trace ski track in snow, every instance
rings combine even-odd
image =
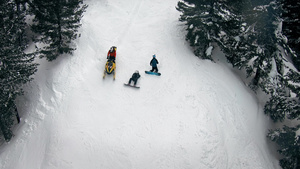
[[[49,63],[41,59],[39,70],[45,70],[46,74],[38,72],[33,83],[27,86],[29,93],[20,99],[21,112],[25,112],[21,125],[16,129],[18,133],[11,142],[0,151],[0,169],[18,169],[22,168],[41,169],[80,169],[84,168],[95,169],[137,168],[150,169],[166,169],[225,168],[236,169],[243,168],[256,169],[276,168],[274,160],[263,147],[266,146],[265,133],[255,134],[253,128],[256,124],[251,113],[257,112],[259,108],[254,97],[249,94],[241,81],[233,75],[228,67],[208,61],[204,61],[194,57],[185,40],[183,24],[178,21],[180,13],[174,9],[178,0],[167,1],[149,0],[130,0],[126,1],[118,0],[88,0],[88,8],[82,21],[81,37],[77,42],[77,49],[73,56],[62,56],[56,61]],[[116,81],[109,74],[103,81],[102,76],[106,59],[107,50],[113,45],[117,46],[116,73]],[[144,74],[144,70],[150,70],[149,63],[153,54],[157,54],[161,76],[155,76]],[[128,81],[134,70],[140,70],[141,77],[138,83],[140,89],[124,88],[123,83]],[[242,106],[247,104],[254,105],[248,110]],[[260,137],[261,141],[257,142],[253,135]]]

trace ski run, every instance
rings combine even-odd
[[[212,55],[220,61],[216,63],[195,57],[185,38],[185,25],[177,20],[180,14],[175,8],[179,0],[85,0],[89,6],[82,19],[81,37],[75,41],[77,49],[72,56],[64,55],[52,62],[48,62],[43,59],[37,59],[40,65],[33,82],[27,85],[25,95],[17,99],[22,122],[14,128],[15,135],[11,141],[2,145],[0,151],[0,169],[267,169],[280,168],[269,141],[265,138],[271,122],[264,114],[262,107],[253,93],[227,64],[219,50],[214,50]],[[112,45],[117,47],[115,81],[111,74],[102,79],[107,52]],[[143,71],[152,69],[149,63],[154,53],[159,62],[158,67],[163,76],[146,75]],[[137,69],[141,75],[137,84],[141,89],[130,89],[124,85]]]

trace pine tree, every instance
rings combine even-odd
[[[284,169],[295,169],[300,168],[300,138],[299,134],[297,137],[296,133],[298,129],[299,131],[300,125],[299,125],[295,127],[292,127],[284,126],[283,129],[270,130],[267,137],[271,140],[277,143],[280,147],[281,148],[277,151],[284,157],[279,161],[281,167]]]
[[[29,3],[34,16],[34,23],[32,26],[33,31],[38,34],[36,41],[46,45],[40,50],[41,57],[46,57],[50,61],[55,60],[59,55],[64,54],[71,54],[76,49],[73,47],[71,47],[71,41],[77,38],[78,28],[81,26],[80,21],[83,13],[87,7],[86,5],[82,5],[84,0],[56,0],[52,1],[46,0],[33,0]]]
[[[232,56],[234,49],[238,43],[236,37],[240,35],[241,28],[243,23],[242,17],[243,13],[248,11],[251,3],[247,0],[243,0],[239,1],[235,0],[208,0],[196,1],[187,0],[178,2],[177,9],[178,11],[183,12],[179,20],[186,23],[187,27],[187,31],[186,40],[189,41],[191,46],[195,48],[194,52],[196,56],[199,56],[204,59],[208,59],[212,60],[210,51],[213,47],[213,43],[217,43],[221,48],[231,62],[238,57]]]
[[[283,32],[285,36],[286,36],[288,40],[288,44],[292,51],[290,53],[293,61],[296,68],[300,71],[300,38],[299,40],[300,34],[300,19],[299,21],[300,15],[299,11],[300,5],[300,1],[290,0],[280,0],[283,5]]]
[[[239,69],[246,68],[248,77],[253,77],[251,87],[255,90],[260,88],[267,93],[271,93],[276,85],[275,80],[277,75],[283,76],[284,69],[282,52],[280,50],[279,46],[282,46],[283,39],[279,39],[280,32],[278,30],[278,26],[281,21],[280,16],[281,5],[276,2],[268,2],[264,5],[258,6],[251,11],[251,2],[247,1],[221,0],[206,0],[194,2],[194,1],[179,1],[177,9],[181,12],[180,21],[186,22],[187,30],[186,40],[189,41],[191,46],[195,48],[195,55],[205,59],[212,59],[207,51],[212,47],[212,43],[217,43],[225,54],[228,60],[233,66],[237,66]]]
[[[286,58],[286,53],[284,53],[282,49],[287,48],[288,46],[281,30],[282,23],[281,14],[281,4],[276,1],[271,1],[269,4],[256,7],[257,21],[253,27],[254,31],[252,31],[255,38],[254,45],[256,48],[256,56],[251,61],[248,67],[247,67],[249,75],[255,74],[251,86],[253,89],[260,88],[266,93],[270,95],[270,99],[265,103],[264,112],[271,117],[274,122],[280,121],[282,122],[287,118],[294,119],[297,114],[299,115],[299,97],[295,97],[293,93],[297,92],[297,83],[299,86],[299,82],[293,82],[295,77],[299,76],[299,72],[295,72]]]
[[[300,120],[300,73],[291,69],[290,69],[286,76],[287,85],[290,91],[289,100],[289,108],[290,110],[287,116],[287,118],[292,120],[297,119],[295,120]]]
[[[212,47],[213,37],[216,37],[219,32],[215,23],[216,18],[214,16],[214,0],[209,1],[205,0],[194,1],[190,1],[184,0],[186,1],[179,1],[177,5],[176,9],[182,13],[179,20],[186,23],[187,27],[186,29],[187,31],[186,40],[190,42],[190,46],[194,47],[194,51],[195,55],[200,57],[204,59],[208,59],[212,60],[209,51]]]
[[[16,107],[14,103],[17,96],[23,94],[22,86],[33,78],[30,77],[35,73],[37,69],[37,65],[33,63],[34,57],[34,53],[28,54],[24,53],[28,43],[24,32],[26,24],[25,23],[25,14],[17,10],[16,4],[11,0],[2,0],[0,6],[0,27],[1,25],[0,34],[0,88],[1,92],[0,101],[0,133],[4,136],[7,141],[9,141],[13,135],[11,128],[14,122],[16,115]]]
[[[279,122],[284,122],[288,119],[296,121],[300,119],[300,91],[299,93],[300,76],[299,72],[295,71],[292,65],[288,62],[287,55],[293,55],[292,51],[287,43],[286,39],[282,31],[282,5],[280,1],[271,1],[266,4],[264,4],[255,8],[256,21],[252,31],[255,38],[254,45],[256,48],[257,57],[253,57],[254,64],[247,67],[250,76],[252,71],[255,75],[253,79],[252,87],[259,87],[271,97],[266,103],[264,109],[265,114],[269,115],[274,122],[281,121]],[[276,142],[279,146],[278,152],[284,156],[280,161],[280,166],[283,168],[299,168],[299,136],[296,135],[296,131],[300,128],[298,126],[294,128],[285,126],[282,130],[278,129],[270,132],[268,136],[271,140]]]
[[[249,31],[248,25],[250,24],[246,22],[245,16],[250,15],[251,11],[253,7],[250,1],[246,0],[236,1],[232,1],[221,1],[219,7],[219,11],[226,11],[221,15],[223,18],[219,24],[222,28],[222,34],[218,40],[217,38],[218,45],[219,45],[228,61],[235,67],[240,69],[246,66],[249,61],[256,55],[254,51],[255,47],[253,44],[255,38],[248,36],[247,32]]]
[[[253,80],[251,85],[255,90],[258,86],[267,93],[271,93],[275,86],[277,85],[275,80],[277,75],[282,75],[283,71],[283,57],[279,48],[277,47],[280,45],[278,41],[277,34],[278,25],[280,22],[280,4],[271,2],[271,3],[264,5],[256,7],[251,19],[255,19],[251,26],[252,31],[249,31],[248,36],[254,38],[252,45],[256,46],[254,49],[256,53],[254,57],[250,59],[251,63],[247,65],[248,76],[254,75]]]
[[[272,93],[270,98],[265,105],[264,110],[265,113],[270,116],[273,121],[275,122],[279,121],[282,122],[287,119],[294,120],[300,120],[300,76],[299,72],[290,69],[284,77],[282,77],[282,80],[278,80],[277,86]]]
[[[268,115],[274,122],[279,122],[277,121],[283,122],[287,117],[293,110],[291,106],[292,103],[293,105],[293,101],[289,98],[289,91],[287,87],[279,81],[277,83],[277,88],[275,88],[271,95],[269,100],[266,103],[264,107],[264,113]]]
[[[262,89],[270,98],[266,103],[264,109],[265,114],[269,115],[274,122],[278,121],[283,122],[287,119],[294,120],[300,120],[300,75],[288,61],[287,55],[295,56],[282,31],[282,5],[280,0],[271,0],[261,1],[255,0],[238,2],[234,1],[221,0],[199,1],[186,0],[183,2],[178,2],[177,10],[183,13],[180,18],[181,21],[186,22],[187,28],[187,33],[186,40],[190,42],[190,45],[196,49],[195,54],[205,59],[213,59],[209,56],[205,55],[207,50],[212,43],[216,43],[221,48],[229,62],[235,67],[246,70],[248,78],[252,79],[250,86],[253,90]],[[295,158],[295,155],[292,149],[287,150],[287,147],[293,147],[294,143],[298,143],[298,153],[299,155],[299,137],[294,134],[292,138],[289,129],[285,127],[283,131],[279,130],[269,135],[273,138],[278,135],[277,139],[271,139],[280,145],[280,153],[285,157],[280,162],[281,166],[294,166],[298,167],[299,156]],[[289,140],[284,144],[279,140],[284,140]],[[240,5],[247,4],[244,8]],[[204,38],[199,41],[198,38]],[[290,159],[297,160],[293,162]]]

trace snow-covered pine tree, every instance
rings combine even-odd
[[[226,1],[228,0],[221,0],[215,8],[218,12],[219,18],[219,24],[222,29],[219,35],[219,39],[215,39],[219,46],[221,48],[227,59],[233,66],[240,69],[243,67],[255,56],[255,52],[252,50],[256,48],[251,44],[255,40],[250,36],[245,36],[246,32],[250,30],[246,28],[248,25],[245,20],[245,16],[249,15],[249,14],[253,7],[249,0],[242,0],[238,1],[232,0]]]
[[[293,111],[292,107],[290,107],[290,103],[294,102],[289,98],[289,90],[286,85],[286,84],[281,83],[284,82],[279,80],[275,83],[277,83],[277,87],[275,88],[270,96],[269,100],[266,103],[264,107],[264,113],[268,115],[274,122],[278,122],[278,121],[282,122],[287,118],[288,114]]]
[[[300,136],[295,133],[300,129],[300,125],[293,127],[284,126],[282,130],[278,129],[274,130],[270,130],[268,135],[267,137],[271,140],[277,143],[280,147],[281,148],[277,151],[284,157],[279,161],[281,167],[284,169],[296,169],[300,168]]]
[[[177,10],[183,13],[179,20],[186,22],[187,28],[187,34],[186,38],[190,43],[196,49],[195,54],[205,59],[213,59],[205,55],[209,45],[215,41],[221,48],[228,60],[233,66],[246,69],[248,77],[252,78],[251,88],[255,90],[259,88],[269,95],[270,99],[266,104],[264,110],[274,121],[284,121],[286,118],[299,120],[300,100],[299,101],[300,89],[299,72],[293,70],[293,68],[286,57],[291,51],[286,43],[286,39],[282,32],[281,3],[277,0],[273,0],[261,1],[251,0],[251,3],[245,0],[241,4],[247,4],[243,9],[236,4],[241,2],[218,0],[203,1],[184,1],[178,2]],[[289,146],[294,146],[290,143],[298,142],[299,136],[286,138],[292,140],[283,145],[278,144],[283,149]],[[281,166],[289,165],[284,159],[291,157],[293,152],[289,151],[282,153],[285,157],[281,162]],[[286,136],[282,130],[278,129],[278,136],[282,131],[281,139],[285,139]],[[197,40],[202,35],[203,39]],[[299,162],[295,162],[297,167]]]
[[[290,69],[286,74],[284,77],[277,77],[282,79],[277,81],[277,86],[273,91],[270,98],[265,105],[264,110],[265,113],[270,116],[273,121],[275,122],[279,121],[282,122],[286,119],[295,120],[300,120],[300,73],[295,70]]]
[[[183,1],[179,1],[177,5],[176,9],[182,13],[179,20],[186,23],[187,27],[186,29],[187,31],[186,39],[190,44],[190,46],[194,48],[194,52],[196,56],[200,57],[203,59],[208,59],[212,60],[211,55],[211,51],[213,47],[212,44],[214,41],[213,39],[219,34],[218,26],[216,23],[217,18],[214,15],[214,5],[215,1],[213,0],[209,1],[205,0],[200,0],[196,1],[190,0],[185,0]]]
[[[280,0],[283,5],[283,16],[282,14],[283,20],[283,32],[285,36],[286,36],[288,41],[287,42],[289,46],[294,52],[290,52],[293,62],[296,68],[300,71],[300,23],[300,19],[299,21],[300,16],[300,12],[298,11],[300,7],[300,1],[290,0]]]
[[[0,34],[0,91],[0,130],[0,135],[4,136],[5,140],[9,141],[13,134],[11,128],[16,118],[16,107],[14,103],[17,96],[23,94],[22,86],[33,78],[30,77],[35,73],[37,69],[37,65],[33,63],[34,57],[33,53],[29,54],[23,53],[28,44],[24,31],[26,26],[25,19],[25,12],[18,10],[14,0],[2,0],[0,6],[0,27],[1,25]]]
[[[276,76],[283,75],[283,61],[284,59],[280,50],[277,36],[277,32],[278,26],[281,21],[280,14],[280,4],[273,2],[271,2],[268,4],[255,7],[254,13],[248,21],[250,20],[251,25],[251,29],[247,35],[255,39],[252,44],[255,48],[256,56],[252,59],[250,63],[247,67],[248,76],[254,75],[253,80],[251,86],[253,89],[257,89],[259,87],[268,94],[276,87]]]
[[[299,121],[300,113],[300,94],[299,90],[300,80],[299,72],[295,71],[291,63],[289,63],[286,57],[291,51],[282,32],[282,11],[281,9],[282,5],[280,1],[271,1],[266,4],[263,4],[254,8],[254,14],[251,18],[247,20],[251,31],[250,31],[245,34],[249,37],[254,38],[252,45],[256,49],[254,57],[248,62],[247,70],[249,77],[254,71],[255,74],[252,85],[253,88],[259,87],[271,97],[266,103],[264,109],[265,114],[269,115],[274,122],[278,121],[283,122],[287,119]],[[283,130],[277,128],[276,132],[270,131],[268,137],[279,145],[280,148],[279,153],[283,155],[283,157],[280,161],[280,166],[283,168],[299,168],[299,136],[296,135],[296,131],[299,129],[291,131],[289,127],[284,127]]]
[[[293,120],[295,119],[299,121],[300,119],[300,73],[291,69],[290,70],[286,75],[287,83],[288,83],[287,85],[290,90],[289,101],[289,108],[292,110],[288,113],[287,118]]]
[[[240,35],[241,28],[243,23],[242,17],[244,12],[249,10],[251,3],[247,0],[203,0],[201,1],[185,0],[183,1],[179,1],[176,9],[182,13],[179,20],[186,23],[187,27],[187,32],[186,39],[195,50],[194,52],[196,56],[199,56],[204,59],[208,59],[212,60],[211,55],[211,51],[213,47],[213,43],[217,43],[221,48],[228,58],[233,60],[239,58],[232,55],[236,54],[233,51],[236,47],[238,43],[236,38]]]
[[[293,66],[288,61],[286,57],[286,53],[283,49],[287,48],[286,40],[282,33],[281,5],[279,1],[270,1],[268,4],[257,6],[254,11],[255,21],[251,22],[253,31],[250,31],[247,35],[255,38],[253,45],[255,48],[256,55],[249,62],[247,66],[247,70],[249,77],[254,73],[253,81],[251,85],[252,89],[261,88],[266,93],[270,95],[270,99],[265,103],[264,112],[271,117],[273,121],[284,121],[285,118],[290,118],[292,114],[297,114],[299,106],[299,97],[295,97],[293,90],[297,89],[297,83],[292,82],[294,81],[293,77],[299,76],[299,72],[293,71]]]
[[[83,0],[55,0],[51,1],[47,0],[33,0],[29,2],[31,11],[34,15],[34,24],[32,25],[32,29],[37,35],[36,42],[40,42],[45,45],[40,51],[40,57],[46,57],[50,61],[54,60],[60,55],[65,53],[70,54],[76,49],[70,45],[72,41],[77,38],[78,28],[81,26],[80,21],[82,17],[83,13],[87,7],[87,5],[83,5]]]
[[[273,2],[267,2],[267,4],[255,7],[251,15],[251,2],[246,0],[241,2],[232,0],[205,0],[199,1],[186,0],[178,2],[177,8],[182,14],[179,19],[187,24],[187,33],[186,38],[195,49],[195,54],[205,59],[212,59],[209,55],[208,49],[212,48],[212,43],[215,42],[221,47],[227,58],[234,66],[238,66],[240,68],[245,67],[247,71],[248,77],[253,76],[252,84],[250,86],[254,89],[260,88],[267,93],[270,93],[274,88],[273,79],[278,75],[283,75],[283,59],[278,38],[278,26],[281,21],[280,16],[281,5],[275,1]]]

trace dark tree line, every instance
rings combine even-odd
[[[291,125],[290,121],[296,121],[299,125],[300,115],[300,84],[299,63],[299,12],[300,2],[296,2],[292,0],[268,0],[264,1],[252,0],[186,0],[178,2],[176,9],[182,13],[179,20],[185,23],[187,32],[186,39],[194,49],[195,55],[203,59],[208,59],[213,60],[210,50],[216,45],[220,47],[224,53],[229,63],[235,68],[246,70],[247,76],[250,81],[248,85],[255,91],[262,90],[269,98],[264,107],[264,112],[275,122],[280,122],[286,124],[290,124],[280,129],[270,130],[268,137],[279,145],[280,149],[277,151],[284,156],[280,161],[280,165],[284,168],[300,168],[300,148],[299,135],[295,134],[300,127]]]
[[[1,94],[0,99],[0,128],[0,133],[8,142],[13,135],[11,128],[13,125],[17,115],[16,106],[14,102],[17,96],[23,93],[22,89],[22,85],[26,83],[31,80],[31,76],[35,73],[37,69],[37,65],[33,63],[34,57],[34,53],[28,53],[30,54],[24,52],[28,45],[28,41],[26,35],[24,31],[26,29],[25,16],[26,18],[24,11],[18,10],[17,4],[13,1],[7,0],[2,0],[0,6],[0,22],[1,26],[0,33],[0,76],[1,80],[0,85]]]
[[[83,0],[32,0],[28,2],[30,6],[30,12],[35,16],[34,23],[31,27],[34,32],[38,35],[34,40],[37,42],[42,42],[45,46],[39,52],[41,57],[46,57],[50,61],[55,60],[59,55],[64,54],[71,54],[75,49],[74,45],[71,44],[72,40],[76,39],[77,37],[78,28],[81,26],[80,21],[83,13],[87,7],[87,5],[83,5]]]
[[[76,49],[72,45],[72,40],[76,39],[81,17],[87,6],[83,4],[83,0],[56,0],[52,1],[44,0],[0,0],[0,7],[0,86],[0,137],[3,137],[8,142],[13,136],[12,128],[15,123],[20,121],[20,119],[15,101],[17,97],[23,94],[23,86],[34,78],[31,77],[37,70],[38,65],[34,62],[35,56],[45,57],[50,61],[54,60],[60,55],[65,53],[70,54]],[[37,44],[43,44],[44,48],[37,48],[37,50],[29,53],[25,52],[29,44],[31,38],[29,34],[35,34],[34,41]],[[32,25],[26,24],[26,18],[30,15],[34,17]]]
[[[287,42],[292,51],[291,50],[291,55],[292,59],[295,64],[296,68],[300,71],[300,60],[299,56],[300,50],[300,38],[299,40],[300,34],[300,19],[299,21],[300,15],[299,9],[300,3],[300,1],[294,0],[281,0],[282,2],[283,7],[282,17],[284,21],[283,22],[283,31],[284,35],[288,38],[288,42]]]

